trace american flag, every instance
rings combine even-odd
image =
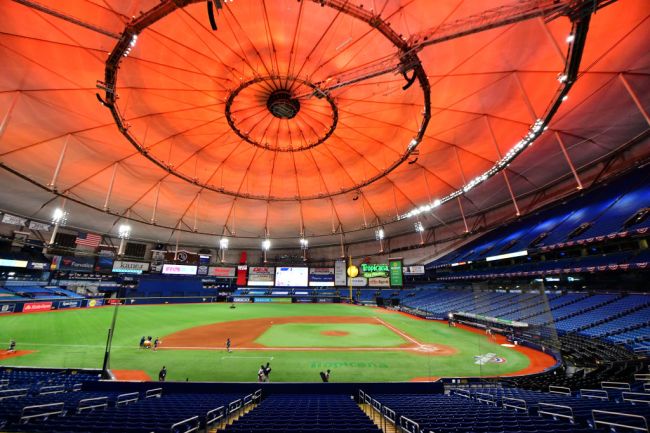
[[[75,242],[78,245],[88,246],[91,247],[98,247],[101,241],[101,237],[102,236],[90,233],[78,232]]]

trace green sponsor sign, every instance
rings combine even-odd
[[[389,270],[390,286],[399,287],[403,286],[403,267],[401,259],[397,259],[393,260],[389,260]]]
[[[381,277],[388,277],[389,273],[389,266],[386,264],[372,264],[363,263],[361,266],[361,272],[362,276],[366,278]]]

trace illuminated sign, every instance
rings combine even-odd
[[[126,273],[141,274],[141,273],[149,270],[150,262],[139,262],[121,261],[117,260],[113,264],[112,272],[119,273]]]
[[[389,268],[388,264],[372,264],[362,263],[361,266],[361,271],[362,275],[366,278],[379,277],[389,277]]]
[[[197,266],[190,265],[186,265],[164,264],[162,271],[163,274],[182,275],[196,275],[197,271]]]
[[[486,261],[492,261],[505,259],[510,258],[525,256],[529,255],[528,254],[527,250],[523,250],[523,251],[508,253],[494,256],[486,257]]]
[[[24,260],[18,260],[0,259],[0,267],[9,267],[22,268],[26,268],[28,264],[28,261]]]
[[[403,277],[402,262],[402,258],[398,259],[389,259],[389,270],[390,286],[397,287],[401,287],[403,284]]]

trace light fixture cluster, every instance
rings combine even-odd
[[[421,233],[425,230],[423,225],[421,221],[416,221],[414,224],[415,231],[419,233]]]
[[[271,243],[270,239],[267,238],[262,241],[262,249],[265,251],[269,251],[271,247]]]
[[[219,246],[221,250],[227,250],[229,246],[229,239],[224,237],[223,237],[219,240]]]
[[[383,240],[385,236],[385,233],[383,228],[379,228],[375,230],[375,236],[376,240]]]
[[[119,226],[118,233],[118,237],[121,239],[129,239],[131,234],[131,226],[127,224],[123,224]]]
[[[55,224],[63,225],[67,224],[68,212],[60,208],[56,208],[53,213],[52,218],[52,223]]]
[[[127,57],[135,46],[137,42],[138,36],[135,34],[133,34],[130,43],[129,41],[129,45],[122,56]]]
[[[308,239],[304,238],[300,238],[300,243],[301,249],[305,250],[308,249],[309,242]]]

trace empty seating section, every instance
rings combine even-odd
[[[301,394],[299,395],[271,395],[264,399],[260,405],[227,428],[225,432],[242,433],[272,433],[299,432],[319,433],[323,432],[332,433],[379,433],[380,431],[373,423],[360,409],[352,398],[346,395],[321,395]]]
[[[534,248],[546,247],[570,241],[590,239],[611,234],[637,230],[650,227],[650,217],[626,226],[626,222],[642,209],[650,206],[650,168],[647,167],[614,180],[610,183],[556,206],[496,229],[475,239],[432,263],[434,268],[452,263],[481,260],[494,255]],[[583,231],[575,231],[584,224]]]
[[[395,411],[398,421],[402,416],[417,424],[419,428],[414,429],[410,423],[402,418],[401,425],[411,425],[407,431],[446,433],[458,433],[465,432],[482,433],[505,432],[513,433],[522,432],[568,433],[594,431],[589,428],[551,419],[544,418],[526,413],[508,410],[493,405],[485,404],[456,395],[435,395],[401,394],[397,395],[385,394],[371,396],[384,406]]]
[[[10,282],[5,282],[5,287],[0,287],[0,300],[20,300],[43,299],[66,299],[70,298],[81,299],[84,297],[69,290],[58,287],[52,287],[41,285],[25,285],[23,282],[21,285],[11,284],[6,284]]]

